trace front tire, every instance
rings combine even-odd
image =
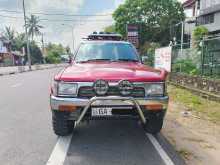
[[[74,128],[74,123],[76,122],[68,120],[69,116],[69,113],[68,112],[64,112],[54,111],[52,115],[52,122],[54,133],[59,136],[67,136],[71,134],[73,132]]]
[[[147,133],[156,134],[158,134],[161,130],[163,126],[163,118],[158,117],[155,115],[153,115],[148,119],[146,124],[144,124],[144,129],[145,129]]]

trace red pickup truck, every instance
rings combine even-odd
[[[71,64],[56,75],[52,84],[50,100],[52,113],[52,122],[55,135],[64,136],[71,134],[74,128],[83,121],[89,120],[133,118],[137,120],[140,120],[146,131],[150,133],[159,133],[163,125],[163,120],[166,113],[169,98],[166,91],[166,78],[167,74],[165,70],[157,70],[142,64],[140,57],[132,44],[124,41],[99,41],[89,40],[81,43],[75,54]]]

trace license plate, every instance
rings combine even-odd
[[[104,107],[100,108],[92,108],[92,116],[95,116],[93,117],[97,116],[101,117],[102,116],[111,116],[112,114],[112,108],[109,108]]]

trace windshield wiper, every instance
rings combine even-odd
[[[78,63],[83,63],[97,61],[111,61],[111,59],[91,59],[83,61],[78,61]]]

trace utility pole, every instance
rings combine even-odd
[[[27,46],[27,52],[28,62],[29,70],[31,70],[31,63],[30,48],[29,38],[28,35],[27,26],[26,13],[25,4],[24,0],[23,1],[23,11],[24,15],[25,29],[25,35]]]
[[[43,56],[45,56],[45,49],[44,40],[44,36],[42,32],[42,48]]]
[[[73,52],[72,52],[74,55],[75,46],[75,42],[74,29],[74,25],[72,31],[73,44]]]

